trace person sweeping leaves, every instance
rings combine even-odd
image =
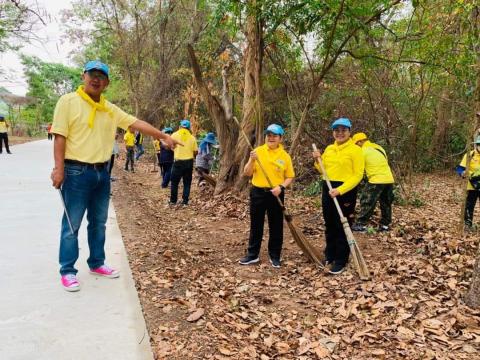
[[[281,254],[283,242],[283,216],[282,209],[276,197],[280,198],[283,204],[285,193],[285,188],[291,184],[295,175],[291,158],[281,144],[284,133],[283,127],[276,124],[271,124],[266,128],[265,144],[256,148],[250,153],[250,157],[244,168],[244,175],[251,177],[252,187],[250,191],[250,233],[247,254],[238,261],[242,266],[259,262],[259,254],[263,235],[265,214],[267,215],[269,227],[269,235],[268,252],[272,266],[279,269],[281,265]],[[263,167],[273,186],[271,187],[261,167]]]
[[[467,153],[463,157],[461,163],[457,166],[456,171],[460,176],[464,177],[468,176],[469,180],[467,187],[467,197],[465,207],[464,224],[469,228],[471,228],[473,224],[473,216],[476,203],[480,196],[480,136],[477,136],[474,143],[475,149],[470,153],[471,157],[468,170],[466,169],[467,165]]]

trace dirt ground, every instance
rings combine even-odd
[[[8,138],[9,142],[9,146],[11,145],[15,145],[25,143],[30,141],[41,140],[41,138],[22,137],[18,136],[13,136],[9,135]]]
[[[148,327],[156,359],[447,359],[480,359],[480,312],[471,310],[462,303],[462,297],[467,290],[478,244],[478,233],[469,233],[462,237],[456,233],[463,186],[454,176],[434,174],[420,175],[414,178],[411,185],[415,192],[406,205],[394,207],[394,223],[392,231],[384,233],[369,232],[355,235],[373,276],[371,281],[361,281],[352,266],[341,275],[331,276],[309,263],[292,239],[286,225],[282,267],[276,270],[269,264],[265,240],[260,263],[252,266],[241,266],[236,262],[244,254],[248,240],[249,223],[246,197],[224,196],[214,198],[211,189],[193,186],[190,206],[168,208],[169,189],[160,189],[159,177],[151,160],[144,157],[137,165],[134,174],[122,171],[123,159],[119,159],[114,170],[113,200]],[[319,197],[304,198],[299,194],[287,194],[287,205],[293,212],[296,223],[312,243],[320,249],[324,246],[323,225]],[[474,219],[480,221],[478,210]]]

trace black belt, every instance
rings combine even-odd
[[[264,190],[262,191],[268,192],[272,190],[272,188],[270,187],[258,187],[253,185],[252,184],[253,188],[260,190]]]
[[[66,159],[64,161],[65,164],[71,164],[84,166],[92,168],[99,170],[101,170],[105,168],[107,166],[108,162],[94,163],[87,163],[76,160]]]

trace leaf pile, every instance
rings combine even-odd
[[[462,298],[468,288],[479,234],[468,234],[462,238],[455,234],[462,193],[460,185],[453,177],[435,175],[419,175],[412,186],[421,192],[422,207],[395,206],[393,230],[387,233],[355,234],[373,276],[373,281],[361,282],[353,268],[338,276],[330,276],[317,269],[302,255],[285,227],[285,234],[282,269],[271,268],[266,251],[267,241],[263,243],[260,264],[253,266],[241,266],[236,262],[245,253],[249,231],[248,200],[226,195],[215,199],[210,189],[193,187],[191,203],[188,207],[168,207],[169,190],[160,188],[158,174],[150,173],[151,167],[139,163],[135,175],[115,169],[119,178],[113,184],[114,204],[152,341],[156,359],[443,359],[480,359],[480,313],[463,305]],[[311,242],[320,248],[324,246],[323,223],[318,198],[304,198],[289,194],[288,203],[295,215],[295,220]]]

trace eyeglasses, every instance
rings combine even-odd
[[[108,80],[108,76],[103,73],[102,72],[93,70],[94,71],[87,71],[87,73],[91,78],[101,80]]]

